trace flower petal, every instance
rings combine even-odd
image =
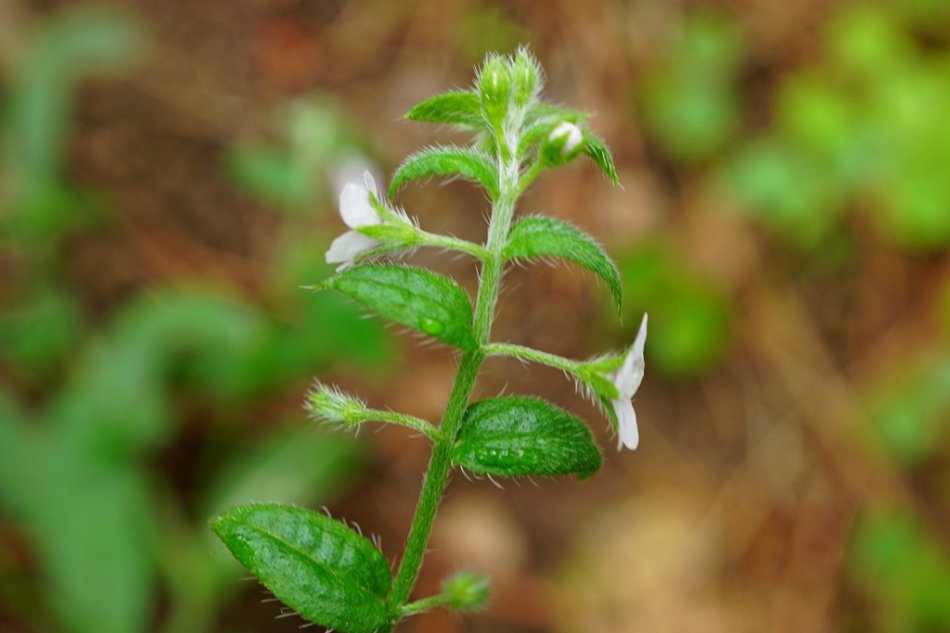
[[[356,231],[348,231],[337,237],[332,243],[325,256],[327,263],[340,263],[345,266],[353,261],[353,259],[361,253],[375,247],[378,243],[377,241]]]
[[[378,199],[378,191],[375,179],[372,173],[369,169],[365,169],[363,174],[364,182],[366,189],[370,194]]]
[[[618,435],[618,450],[625,447],[631,450],[635,450],[639,442],[639,438],[636,414],[631,401],[625,398],[623,398],[612,402],[617,417],[618,425],[617,431]]]
[[[640,329],[634,342],[624,359],[623,365],[618,369],[614,376],[613,381],[621,397],[632,398],[640,386],[644,375],[645,363],[643,354],[647,330],[647,318],[646,313],[641,322]]]
[[[645,342],[647,334],[647,327],[648,315],[644,313],[638,332],[633,345],[632,350],[635,355],[641,358],[643,358]]]
[[[566,121],[559,123],[549,135],[549,140],[553,142],[562,138],[565,139],[561,151],[563,156],[568,156],[579,146],[583,139],[583,133],[577,126],[572,123]]]
[[[353,229],[364,226],[380,224],[382,220],[371,202],[370,193],[367,189],[348,182],[343,188],[340,194],[339,204],[340,214],[346,225]]]

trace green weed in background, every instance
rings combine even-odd
[[[824,31],[821,55],[780,76],[765,128],[742,132],[741,119],[757,120],[759,114],[742,112],[739,78],[743,68],[742,39],[737,20],[696,9],[685,14],[680,32],[647,75],[638,100],[645,129],[679,169],[708,168],[699,176],[716,182],[733,195],[742,214],[796,248],[806,274],[812,264],[838,260],[849,239],[848,218],[853,212],[867,215],[879,238],[911,253],[945,253],[950,245],[950,181],[945,172],[950,160],[950,41],[947,37],[950,9],[945,2],[921,0],[907,3],[861,3],[836,7]],[[910,506],[891,512],[868,511],[854,531],[850,569],[855,586],[869,600],[874,619],[866,625],[873,631],[933,631],[950,629],[950,585],[947,544],[931,534],[919,510]],[[944,328],[943,338],[893,359],[866,389],[867,435],[898,468],[909,474],[946,461],[950,412],[950,298],[937,303],[936,321]],[[673,373],[705,370],[713,350],[722,349],[728,303],[704,284],[697,284],[670,270],[685,268],[658,246],[635,249],[619,258],[624,278],[642,285],[626,294],[643,298],[655,320],[651,350],[656,366]]]
[[[855,528],[850,561],[855,578],[868,594],[875,597],[875,604],[872,610],[872,630],[888,633],[944,631],[950,626],[950,559],[945,544],[935,535],[931,533],[912,509],[878,509],[868,511]]]
[[[657,240],[630,246],[619,251],[617,262],[621,277],[624,281],[623,294],[630,299],[623,306],[623,321],[627,322],[645,311],[654,316],[651,332],[651,364],[669,377],[679,379],[695,378],[711,370],[727,350],[730,338],[730,325],[732,318],[732,307],[728,295],[689,267],[675,249]],[[609,312],[604,319],[609,330],[616,321]]]
[[[869,406],[874,431],[881,448],[898,463],[909,468],[917,467],[938,455],[945,453],[950,435],[950,350],[944,347],[926,351],[904,360],[871,391]]]
[[[63,12],[23,34],[23,47],[4,61],[8,76],[0,134],[0,255],[10,273],[0,300],[0,370],[12,383],[0,389],[0,505],[35,557],[38,571],[5,566],[11,556],[0,542],[0,603],[23,624],[42,631],[135,633],[158,628],[169,633],[191,633],[212,628],[217,611],[233,592],[236,572],[206,528],[208,518],[239,499],[256,498],[316,504],[334,497],[358,464],[358,453],[352,441],[305,428],[299,415],[278,421],[261,437],[202,444],[195,489],[183,496],[154,462],[186,429],[183,421],[199,401],[208,436],[244,434],[254,403],[308,377],[347,350],[350,363],[383,367],[387,355],[377,326],[355,317],[355,309],[331,297],[301,292],[303,280],[327,274],[321,251],[278,250],[268,295],[260,308],[213,288],[163,288],[130,297],[99,329],[92,329],[77,292],[68,286],[62,246],[66,237],[104,223],[103,197],[65,181],[61,170],[77,86],[88,76],[114,74],[140,55],[143,34],[134,20],[124,13],[84,8]],[[279,207],[312,211],[326,192],[314,186],[302,192],[300,182],[318,183],[328,175],[313,155],[337,156],[340,146],[325,142],[305,120],[296,149],[297,198],[282,200]],[[325,120],[321,133],[334,135],[335,120]],[[302,218],[293,220],[288,232],[304,231]],[[11,388],[13,384],[31,394],[28,400]],[[165,596],[165,607],[158,613],[159,595]]]
[[[15,274],[9,279],[0,316],[0,354],[36,381],[56,366],[82,335],[84,316],[75,298],[61,287],[63,272],[59,250],[64,238],[96,221],[98,214],[93,193],[64,182],[61,176],[62,155],[70,130],[72,103],[77,84],[85,78],[127,70],[141,54],[142,34],[135,23],[125,15],[86,8],[56,17],[33,30],[13,58],[4,60],[8,85],[0,115],[0,248]]]
[[[696,11],[685,16],[681,27],[672,34],[669,48],[655,66],[645,74],[637,95],[644,125],[672,158],[685,164],[713,159],[734,137],[741,122],[740,98],[736,91],[737,76],[743,56],[743,44],[740,31],[735,22],[713,12]]]
[[[728,177],[746,213],[806,249],[820,246],[829,234],[840,229],[842,220],[852,208],[867,211],[882,237],[898,245],[915,250],[944,249],[950,242],[950,182],[942,173],[950,158],[950,124],[944,114],[950,95],[950,52],[946,45],[933,46],[918,39],[913,14],[902,12],[896,5],[872,4],[840,8],[825,32],[825,54],[819,63],[793,71],[780,82],[771,126],[744,147],[738,147]]]

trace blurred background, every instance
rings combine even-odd
[[[548,73],[548,100],[595,113],[590,126],[613,148],[623,188],[612,188],[593,164],[581,162],[537,182],[520,208],[570,220],[602,240],[623,271],[626,304],[619,320],[594,276],[565,265],[512,269],[493,335],[577,359],[627,346],[644,311],[651,315],[646,380],[636,398],[643,440],[637,453],[617,453],[606,422],[558,372],[493,359],[477,385],[478,395],[537,393],[588,419],[608,457],[601,473],[580,483],[569,478],[495,486],[458,477],[449,489],[416,594],[433,593],[444,575],[461,566],[493,577],[494,600],[477,615],[426,614],[403,624],[404,631],[580,632],[950,631],[950,4],[940,0],[873,2],[767,0],[548,2],[469,0],[415,3],[380,0],[131,0],[109,3],[1,0],[0,5],[0,633],[230,633],[298,630],[299,618],[273,619],[280,611],[211,537],[207,519],[229,505],[259,498],[322,506],[380,536],[386,557],[399,557],[428,455],[428,444],[397,428],[352,435],[327,433],[306,420],[300,405],[314,375],[362,395],[370,404],[438,419],[453,377],[454,354],[386,328],[337,296],[300,289],[331,274],[322,253],[343,227],[336,213],[336,191],[369,167],[383,181],[405,155],[428,143],[465,141],[448,130],[400,120],[411,105],[441,90],[468,86],[485,53],[529,45]],[[407,187],[398,200],[427,229],[483,240],[486,199],[474,186],[459,182]],[[472,262],[425,251],[413,258],[474,287]]]

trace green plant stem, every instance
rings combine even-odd
[[[450,598],[443,594],[441,594],[409,603],[400,608],[400,612],[403,617],[424,612],[450,603]]]
[[[421,245],[458,251],[472,256],[483,261],[487,255],[486,249],[481,245],[454,237],[435,234],[419,229],[416,235],[421,238]]]
[[[481,271],[481,278],[474,311],[473,330],[478,348],[463,355],[440,426],[441,436],[435,443],[407,540],[406,548],[388,599],[389,610],[396,618],[400,617],[418,576],[436,515],[452,465],[451,454],[474,384],[484,359],[500,288],[504,259],[501,254],[509,233],[517,199],[522,192],[519,186],[520,164],[509,147],[517,148],[519,139],[499,139],[498,161],[500,193],[492,211]],[[520,122],[516,122],[513,129],[520,129]]]
[[[372,420],[394,424],[406,427],[421,432],[431,440],[438,443],[442,436],[441,430],[425,420],[409,415],[395,412],[376,409],[366,409],[364,413],[367,420]]]
[[[489,343],[483,349],[486,356],[507,356],[516,358],[520,360],[533,362],[558,369],[573,376],[578,376],[578,362],[556,355],[520,345],[507,343]]]
[[[388,600],[391,611],[397,611],[406,603],[417,578],[436,514],[451,466],[451,454],[455,431],[461,420],[483,359],[481,352],[469,352],[463,356],[442,422],[442,438],[435,443],[407,541],[406,548]]]

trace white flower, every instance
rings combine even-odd
[[[618,451],[624,446],[631,450],[636,450],[639,440],[636,415],[633,406],[632,400],[638,389],[643,379],[645,366],[644,355],[644,348],[647,332],[647,315],[644,314],[638,333],[620,368],[611,377],[613,383],[619,393],[619,397],[611,402],[618,422]]]
[[[339,202],[339,212],[345,224],[351,229],[335,239],[326,253],[326,263],[339,263],[338,270],[347,267],[361,253],[380,245],[378,241],[355,230],[361,227],[382,224],[384,220],[374,206],[372,197],[377,197],[375,183],[368,170],[365,174],[365,187],[350,183],[346,184],[340,193]]]
[[[563,139],[563,145],[561,149],[562,156],[566,157],[572,154],[582,142],[583,138],[583,134],[579,127],[569,122],[565,121],[556,126],[549,135],[548,140],[552,143]]]

